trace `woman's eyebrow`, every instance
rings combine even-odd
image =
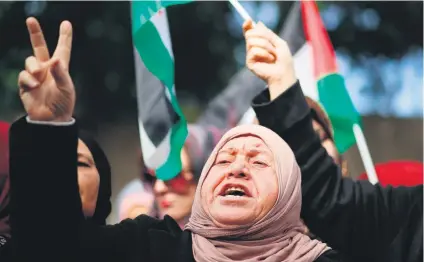
[[[249,155],[253,155],[264,154],[268,156],[272,156],[271,155],[267,150],[265,150],[258,148],[252,148],[254,149],[250,149],[248,152]]]
[[[230,148],[225,148],[219,151],[218,154],[223,153],[233,154],[237,152],[237,149],[236,149],[232,147]]]

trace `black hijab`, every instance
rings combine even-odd
[[[80,132],[79,137],[86,145],[90,151],[93,156],[94,161],[100,177],[98,196],[95,210],[94,215],[90,218],[88,220],[98,225],[106,225],[106,219],[109,215],[111,211],[111,168],[108,160],[105,153],[91,135],[86,132]]]

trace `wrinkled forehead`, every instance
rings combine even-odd
[[[249,134],[245,135],[242,135],[235,137],[228,141],[223,145],[219,151],[219,152],[233,149],[236,150],[255,150],[255,149],[269,153],[271,153],[271,151],[264,141],[260,138],[257,136]]]

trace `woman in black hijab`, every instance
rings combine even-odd
[[[86,132],[80,132],[79,136],[78,153],[78,181],[84,214],[87,219],[98,225],[106,225],[106,219],[109,215],[111,211],[111,204],[110,200],[111,194],[111,168],[108,160],[104,152],[91,135]]]
[[[108,217],[111,211],[111,204],[110,200],[111,194],[111,170],[109,162],[104,152],[99,145],[89,133],[80,131],[78,145],[78,184],[80,193],[82,209],[86,220],[97,225],[105,225]],[[9,211],[6,213],[8,201],[3,201],[1,188],[0,189],[0,223],[0,261],[9,261],[12,254],[10,249],[13,244],[13,228],[11,235],[9,231],[8,223],[2,223],[3,219],[8,222]],[[7,131],[8,127],[4,129],[0,122],[0,131]],[[2,159],[0,159],[0,175],[2,170]],[[0,132],[0,136],[6,134],[5,132]],[[7,135],[6,139],[0,140],[0,142],[7,141]],[[7,241],[11,236],[11,241]],[[8,182],[4,186],[8,186]],[[0,183],[2,177],[0,176]]]

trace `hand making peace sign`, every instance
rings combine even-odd
[[[69,66],[72,44],[72,26],[70,22],[66,21],[62,22],[60,26],[60,33],[56,49],[51,59],[50,54],[39,23],[35,18],[28,18],[26,22],[29,33],[34,55],[27,58],[25,62],[25,69],[19,75],[18,81],[20,98],[30,119],[37,121],[48,121],[65,122],[71,120],[75,104],[75,92],[73,83],[69,73]]]

